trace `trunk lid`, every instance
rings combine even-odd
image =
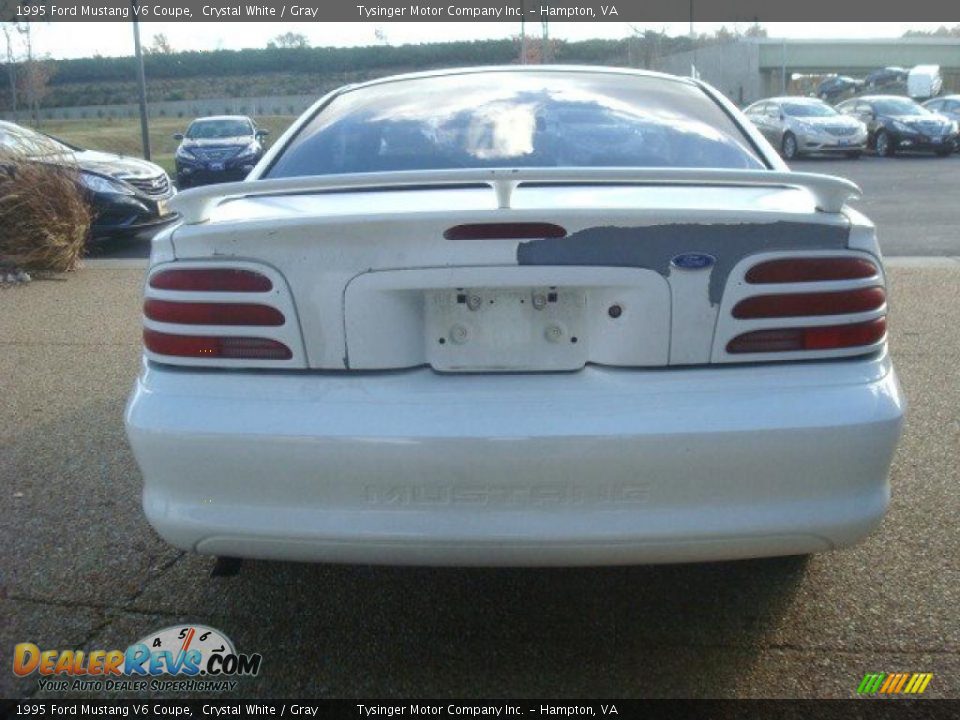
[[[177,260],[243,260],[268,264],[285,278],[295,305],[309,367],[327,369],[385,369],[429,365],[442,372],[575,370],[587,363],[637,367],[709,362],[718,309],[730,272],[743,258],[761,252],[844,249],[847,243],[847,220],[840,212],[817,212],[823,198],[803,187],[760,186],[564,184],[510,187],[507,196],[486,186],[428,187],[230,197],[206,211],[202,222],[180,226],[172,237]],[[562,226],[565,237],[545,238],[447,239],[444,234],[456,225],[506,224],[522,228],[526,222]]]

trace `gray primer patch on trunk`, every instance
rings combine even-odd
[[[761,252],[799,250],[834,250],[847,248],[849,228],[845,226],[783,221],[768,223],[716,224],[677,224],[631,227],[608,226],[588,228],[559,239],[544,239],[522,242],[518,245],[517,258],[519,265],[570,265],[635,267],[654,270],[666,278],[671,272],[671,258],[684,253],[705,253],[716,257],[716,262],[710,271],[709,296],[711,304],[718,305],[731,269],[744,257]],[[677,272],[699,272],[695,270],[677,270]]]

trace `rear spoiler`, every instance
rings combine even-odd
[[[394,189],[486,184],[495,189],[498,208],[509,209],[514,188],[523,184],[593,185],[598,184],[663,186],[762,187],[803,189],[811,193],[819,212],[839,213],[848,199],[861,197],[860,188],[849,180],[820,174],[754,170],[664,168],[545,168],[426,170],[313,176],[246,181],[189,189],[171,198],[170,204],[186,224],[204,223],[218,205],[233,199],[356,190]]]

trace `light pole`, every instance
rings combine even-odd
[[[521,53],[520,64],[526,64],[526,44],[525,21],[525,4],[524,0],[521,0]]]
[[[138,74],[140,118],[143,154],[146,160],[151,160],[151,153],[149,137],[147,109],[146,88],[144,65],[136,9],[138,5],[138,0],[131,0],[133,12],[133,28],[135,52]]]
[[[689,0],[689,35],[692,45],[692,56],[691,77],[696,79],[698,75],[697,66],[697,45],[694,28],[694,0]]]

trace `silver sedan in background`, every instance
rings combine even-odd
[[[941,96],[931,99],[923,103],[923,107],[929,110],[940,114],[955,122],[960,126],[960,94],[954,94]],[[954,141],[956,151],[960,152],[960,138]]]
[[[852,158],[858,158],[866,148],[868,130],[862,121],[839,113],[833,107],[819,99],[793,96],[772,98],[756,102],[746,108],[744,112],[751,121],[781,154],[785,159],[790,160],[802,155],[826,153],[842,153]]]

